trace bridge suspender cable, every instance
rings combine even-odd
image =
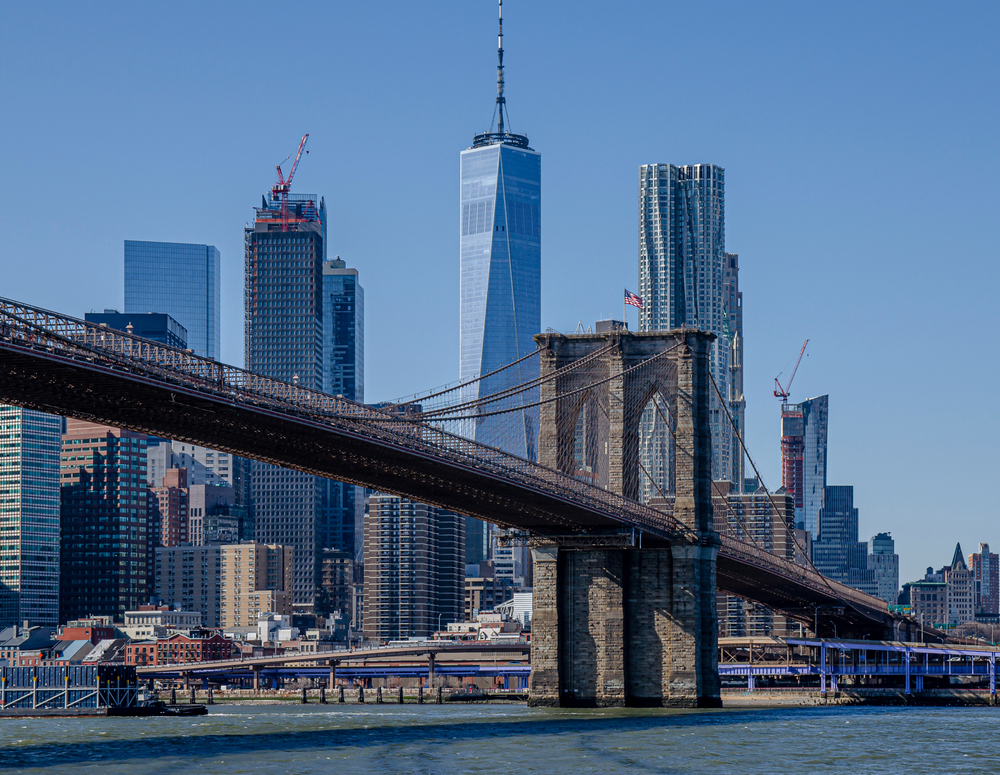
[[[741,447],[752,467],[771,504],[775,514],[779,513],[777,507],[756,466],[731,416],[713,375],[709,372],[712,384],[728,419],[734,430]],[[805,550],[798,542],[795,536],[793,527],[792,538],[793,542],[799,550],[811,569],[818,574],[835,598],[842,599],[841,595],[835,591],[828,578],[818,571]]]

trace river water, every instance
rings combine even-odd
[[[778,770],[801,775],[820,773],[1000,773],[1000,708],[789,708],[700,711],[629,710],[544,710],[515,705],[364,705],[289,705],[213,706],[207,716],[183,718],[0,719],[0,771],[22,773],[179,774],[242,773],[269,775],[280,773],[424,773],[434,775],[497,773],[515,775],[538,773],[770,773]]]

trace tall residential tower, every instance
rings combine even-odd
[[[827,475],[827,445],[829,406],[828,394],[806,400],[798,404],[783,404],[781,411],[782,484],[794,498],[796,528],[810,531],[814,540],[818,537],[820,529],[818,514],[825,506]]]
[[[32,624],[53,625],[59,623],[60,478],[60,454],[62,419],[56,416],[8,405],[0,405],[0,629],[29,620]]]
[[[288,211],[274,194],[257,208],[255,220],[245,229],[245,365],[249,371],[318,391],[324,388],[323,268],[326,246],[326,210],[324,201],[314,195],[288,194]],[[293,599],[296,604],[311,605],[315,599],[318,568],[325,531],[323,524],[327,481],[317,477],[255,461],[250,466],[251,496],[254,509],[254,535],[257,542],[294,548]]]
[[[740,466],[734,465],[735,433],[718,395],[728,403],[733,400],[730,389],[731,313],[726,304],[726,294],[735,280],[725,250],[724,168],[710,164],[679,166],[670,164],[646,164],[639,167],[639,294],[645,301],[639,317],[640,332],[668,330],[686,325],[717,335],[711,351],[711,372],[719,391],[709,390],[712,434],[712,475],[714,480],[729,480]],[[655,480],[655,488],[643,487],[647,494],[673,481],[662,452],[667,436],[665,403],[654,412],[662,397],[652,398],[640,426],[643,464]]]
[[[540,188],[541,154],[529,147],[528,137],[508,131],[504,87],[502,0],[498,44],[497,94],[495,108],[496,124],[473,138],[473,145],[460,154],[460,377],[463,382],[493,371],[537,350],[532,336],[540,332]],[[537,458],[537,410],[520,412],[514,433],[510,432],[510,418],[481,420],[475,431],[476,440],[528,459]],[[489,538],[482,523],[467,521],[468,560],[473,563],[485,558]],[[482,380],[462,397],[470,401],[492,391],[488,380]],[[539,366],[532,364],[519,375],[523,381],[537,375]]]

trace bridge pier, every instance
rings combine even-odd
[[[674,423],[673,519],[684,529],[675,540],[623,540],[617,547],[599,546],[583,535],[544,546],[545,536],[533,538],[534,584],[530,689],[530,705],[720,707],[717,659],[716,561],[720,539],[714,531],[711,494],[710,351],[713,335],[685,329],[671,332],[603,335],[538,335],[542,378],[539,435],[539,459],[542,464],[571,475],[576,471],[575,435],[582,404],[577,392],[589,377],[575,371],[559,379],[560,369],[611,345],[613,352],[607,356],[607,490],[636,501],[639,496],[639,425],[646,402],[658,392],[667,400]],[[652,369],[637,371],[631,368],[663,353]]]
[[[534,706],[641,706],[716,707],[720,706],[716,651],[717,624],[714,600],[716,545],[682,545],[647,549],[598,548],[575,550],[546,547],[533,549],[534,577],[530,703]]]

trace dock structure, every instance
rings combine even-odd
[[[112,711],[138,707],[140,698],[135,666],[122,665],[73,665],[60,666],[0,667],[0,716],[47,715],[98,715],[100,711]]]
[[[719,675],[725,686],[745,681],[745,692],[811,686],[817,678],[820,697],[835,694],[844,689],[886,689],[900,691],[908,698],[932,690],[958,687],[988,693],[989,704],[996,705],[996,667],[1000,646],[989,644],[940,644],[869,640],[758,637],[756,638],[719,638]]]

